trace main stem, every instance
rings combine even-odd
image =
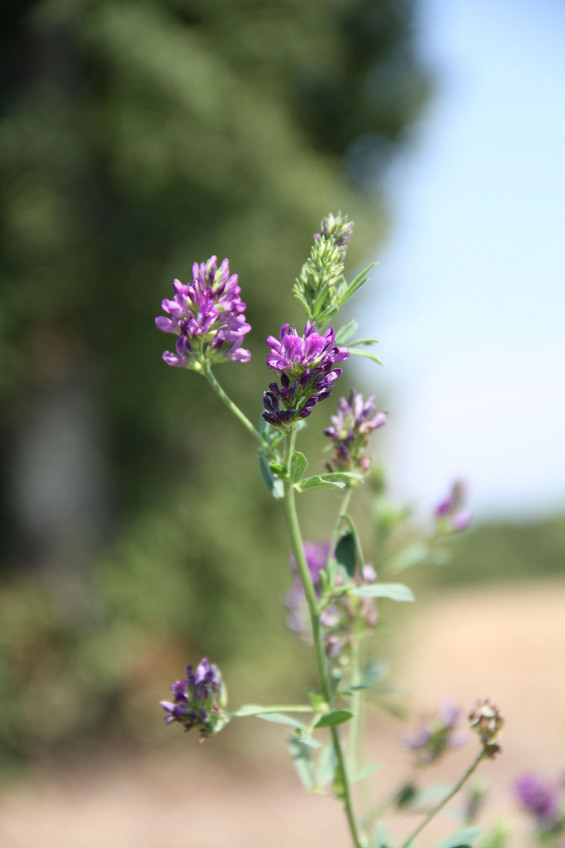
[[[261,435],[245,415],[226,393],[221,386],[215,377],[209,365],[203,365],[201,373],[205,376],[216,393],[222,401],[239,420],[263,448],[265,443]]]
[[[294,490],[291,480],[287,478],[284,482],[284,500],[285,512],[290,539],[300,579],[303,586],[310,615],[318,673],[322,695],[332,710],[333,704],[333,696],[326,659],[319,611],[315,591],[304,554],[302,537],[297,515]],[[333,746],[343,786],[343,801],[349,827],[355,848],[364,848],[359,836],[353,807],[347,767],[337,726],[330,728]],[[290,462],[296,439],[296,430],[286,438],[285,455],[285,467],[288,478],[290,474]]]
[[[476,758],[461,778],[450,791],[436,806],[431,809],[421,822],[405,841],[400,848],[407,848],[416,837],[453,797],[459,792],[462,787],[471,776],[485,756],[485,752],[482,748]]]

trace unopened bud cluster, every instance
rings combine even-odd
[[[493,758],[502,750],[498,742],[499,735],[504,723],[504,719],[496,706],[490,703],[488,699],[478,702],[474,709],[469,715],[469,722],[470,726],[478,735],[486,756]]]
[[[344,263],[348,243],[352,233],[353,223],[340,213],[336,216],[330,215],[323,219],[319,232],[315,235],[311,253],[294,285],[294,294],[304,305],[311,321],[324,322],[337,313],[341,301],[341,296],[346,285],[344,277]]]

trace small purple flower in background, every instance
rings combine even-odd
[[[467,528],[471,521],[471,513],[465,505],[466,493],[466,486],[463,480],[455,480],[447,497],[436,506],[434,513],[436,521],[438,525],[438,532],[443,533],[458,532]]]
[[[263,415],[264,419],[275,426],[291,426],[296,420],[306,418],[318,402],[330,396],[335,381],[342,373],[343,369],[334,365],[349,358],[349,349],[336,346],[334,329],[330,328],[323,334],[316,333],[315,324],[307,321],[303,336],[288,324],[282,326],[278,339],[272,336],[268,336],[267,343],[270,349],[267,359],[267,366],[280,375],[280,387],[275,381],[269,385],[269,390],[264,392],[263,399],[265,411]]]
[[[227,258],[218,266],[216,256],[212,256],[207,262],[192,265],[192,283],[185,285],[178,280],[174,280],[175,294],[173,299],[164,299],[161,306],[168,316],[158,316],[155,320],[157,328],[164,332],[176,335],[175,352],[165,351],[162,358],[168,365],[201,370],[204,362],[209,364],[230,360],[236,362],[247,362],[250,358],[250,352],[241,347],[244,337],[252,328],[246,322],[244,313],[246,306],[241,300],[237,274],[231,275]]]
[[[466,740],[466,736],[458,728],[461,711],[450,698],[445,698],[436,713],[424,719],[416,730],[411,734],[404,734],[401,739],[403,747],[413,752],[417,766],[426,765],[436,761],[445,753],[462,745]]]
[[[563,807],[560,786],[545,781],[532,774],[526,774],[516,781],[514,788],[515,796],[524,810],[532,815],[536,828],[545,832],[554,830],[564,824],[565,809]]]
[[[327,655],[331,658],[335,657],[352,644],[354,626],[359,637],[361,630],[369,631],[375,628],[377,621],[377,610],[375,598],[361,597],[339,593],[344,582],[339,574],[336,580],[336,599],[322,611],[319,622],[322,624]],[[291,553],[290,563],[294,576],[294,585],[285,596],[285,603],[289,611],[287,626],[308,643],[311,638],[309,618],[304,591],[299,578],[294,557]],[[304,542],[305,557],[317,597],[321,596],[323,587],[321,572],[325,569],[329,551],[329,543]],[[365,564],[362,570],[363,574],[362,579],[356,578],[355,583],[359,585],[365,585],[376,581],[376,573],[371,564]]]
[[[352,390],[348,399],[341,396],[337,413],[331,419],[332,425],[323,431],[333,443],[336,452],[326,464],[328,471],[353,471],[358,473],[365,474],[369,471],[371,460],[365,453],[371,432],[383,426],[386,422],[388,415],[384,412],[377,412],[373,396],[365,401],[362,395]]]
[[[167,714],[166,719],[167,723],[177,722],[183,725],[186,731],[194,727],[198,727],[200,731],[200,741],[204,741],[209,736],[220,731],[228,720],[224,711],[226,704],[226,694],[221,675],[217,666],[209,663],[207,659],[203,658],[193,673],[191,665],[187,666],[187,679],[172,684],[170,688],[173,694],[173,701],[161,701],[160,704]]]

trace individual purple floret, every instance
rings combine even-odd
[[[562,811],[561,794],[559,787],[546,782],[532,774],[526,774],[516,781],[514,788],[516,797],[524,809],[533,816],[536,827],[543,831],[552,830],[557,826],[563,815]]]
[[[315,242],[318,243],[323,237],[333,242],[339,251],[342,261],[345,257],[348,244],[352,234],[354,224],[339,213],[336,217],[331,213],[321,221],[320,232],[315,234]]]
[[[192,283],[184,285],[178,280],[174,281],[175,294],[173,299],[162,300],[162,307],[168,316],[158,316],[155,320],[157,328],[164,332],[177,335],[175,352],[165,351],[162,358],[168,365],[201,370],[204,363],[210,364],[223,361],[246,362],[250,360],[250,352],[241,347],[245,335],[252,329],[246,322],[244,312],[247,305],[241,300],[237,274],[231,275],[227,258],[218,266],[216,256],[212,256],[207,262],[192,265]]]
[[[335,452],[327,464],[328,471],[353,471],[358,473],[365,474],[369,471],[371,459],[365,453],[370,435],[372,431],[383,426],[387,421],[387,412],[377,412],[373,396],[365,401],[362,395],[352,390],[348,399],[342,397],[339,401],[338,411],[331,419],[332,425],[324,430],[325,435],[329,437],[334,444]]]
[[[200,731],[200,741],[204,741],[209,736],[220,731],[228,720],[224,710],[226,703],[226,695],[221,675],[217,666],[209,663],[204,657],[194,671],[191,665],[187,666],[187,679],[172,684],[170,688],[173,694],[173,701],[161,701],[160,704],[167,714],[166,719],[167,723],[177,722],[182,724],[187,732],[193,727],[198,727]]]
[[[403,747],[413,752],[417,765],[425,765],[436,761],[447,751],[458,747],[465,742],[466,737],[458,728],[461,711],[450,698],[445,698],[436,713],[424,719],[413,733],[403,735],[402,740]]]
[[[307,321],[303,336],[288,324],[282,326],[278,339],[272,336],[268,336],[267,343],[270,349],[267,359],[267,366],[280,375],[280,387],[276,382],[270,383],[268,391],[264,392],[263,400],[265,410],[263,418],[275,426],[289,426],[298,419],[307,417],[318,402],[330,396],[335,381],[342,373],[342,369],[335,364],[349,358],[349,349],[335,345],[335,331],[331,327],[322,335],[316,332],[315,324]]]
[[[462,531],[468,527],[471,521],[471,514],[469,510],[465,505],[466,493],[466,486],[464,481],[460,480],[455,480],[447,497],[440,502],[436,507],[434,513],[438,526],[438,530],[443,533],[456,532]]]

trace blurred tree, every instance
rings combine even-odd
[[[0,316],[0,437],[4,499],[0,507],[0,524],[7,554],[4,565],[16,573],[32,561],[57,578],[58,605],[74,619],[96,628],[117,620],[147,627],[164,638],[178,631],[221,661],[244,653],[247,645],[266,654],[273,645],[256,637],[272,619],[283,622],[278,599],[287,579],[278,506],[270,502],[247,461],[254,448],[197,376],[165,367],[159,356],[169,341],[152,327],[162,298],[170,296],[172,277],[188,279],[192,263],[217,252],[239,275],[253,332],[248,338],[253,357],[251,365],[226,365],[218,375],[253,419],[261,413],[261,394],[267,382],[264,338],[285,320],[304,322],[299,308],[291,302],[291,284],[307,254],[312,234],[327,211],[342,209],[358,222],[352,260],[382,237],[386,226],[380,195],[374,191],[394,149],[406,135],[426,96],[426,83],[413,48],[414,3],[404,0],[45,0],[3,6],[0,112],[0,264],[3,306]]]

